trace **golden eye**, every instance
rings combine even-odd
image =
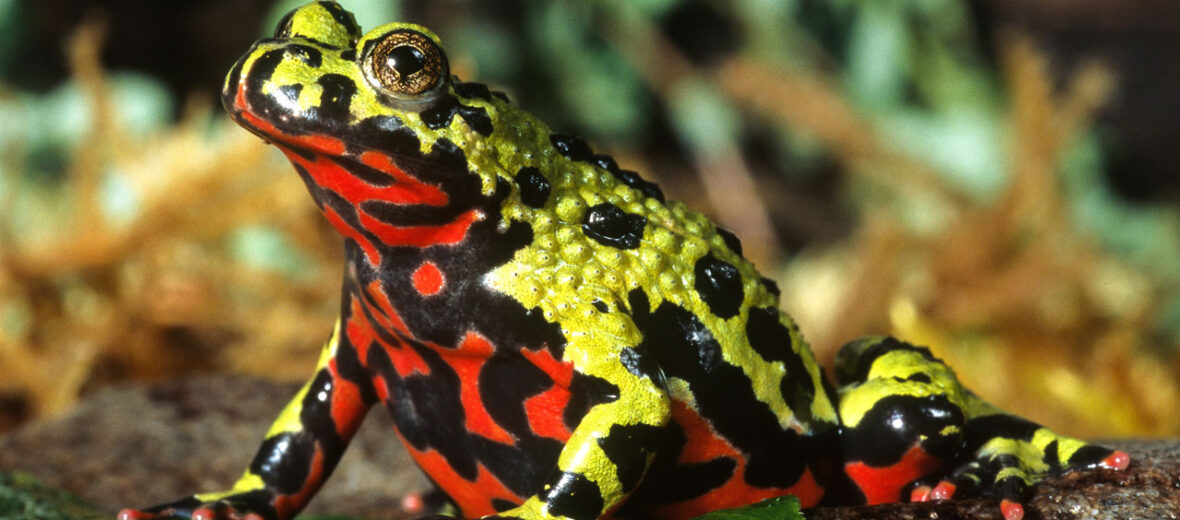
[[[368,67],[372,77],[389,93],[396,97],[414,97],[429,91],[444,81],[448,74],[446,60],[441,48],[430,38],[418,32],[410,30],[396,30],[387,35],[373,47],[368,56]]]

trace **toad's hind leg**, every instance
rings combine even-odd
[[[331,338],[324,347],[315,374],[286,406],[267,433],[253,461],[232,488],[226,491],[198,494],[142,510],[126,509],[118,513],[119,520],[195,519],[212,520],[285,520],[295,515],[311,498],[333,469],[375,398],[354,348],[342,334],[342,325],[338,322]]]
[[[1007,520],[1019,519],[1024,512],[1019,502],[1026,488],[1049,475],[1074,469],[1102,467],[1121,470],[1130,462],[1126,454],[1057,434],[1048,429],[995,408],[961,386],[952,371],[923,347],[917,347],[889,337],[864,338],[845,345],[837,356],[836,363],[840,414],[845,429],[842,438],[845,471],[870,503],[910,500],[919,501],[945,499],[957,494],[982,494],[1001,498],[1001,509]]]

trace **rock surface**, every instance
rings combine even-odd
[[[32,475],[47,485],[67,490],[112,513],[124,507],[144,507],[200,492],[224,490],[240,476],[277,413],[295,393],[299,385],[277,384],[253,378],[217,375],[154,384],[118,387],[97,392],[62,418],[26,426],[0,438],[0,471],[21,471]],[[428,489],[428,485],[392,433],[392,425],[386,414],[373,410],[335,472],[307,509],[307,513],[351,515],[373,518],[405,518],[411,516],[400,509],[403,496]]]
[[[151,385],[130,386],[99,391],[62,418],[26,426],[0,438],[0,471],[25,471],[52,486],[68,490],[111,512],[126,506],[146,506],[200,491],[222,490],[234,481],[248,462],[276,413],[295,392],[297,385],[281,385],[247,377],[208,376]],[[1180,519],[1180,444],[1175,441],[1116,441],[1107,444],[1129,451],[1133,462],[1126,472],[1097,471],[1078,472],[1050,479],[1036,487],[1025,504],[1026,520],[1105,519]],[[405,495],[425,491],[428,485],[395,439],[385,413],[373,412],[332,477],[310,506],[307,512],[396,519],[414,516],[400,509]],[[807,519],[820,520],[1000,519],[999,508],[994,500],[973,499],[933,504],[893,504],[880,506],[821,508],[808,511]]]

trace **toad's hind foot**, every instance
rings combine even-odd
[[[1131,460],[1126,452],[1114,450],[1058,435],[1046,428],[1010,415],[1000,414],[970,420],[964,429],[968,447],[975,447],[974,458],[959,465],[933,484],[934,477],[925,479],[914,488],[910,497],[912,501],[944,500],[954,497],[982,495],[999,498],[1002,516],[1007,520],[1020,520],[1023,516],[1023,499],[1028,488],[1049,476],[1081,469],[1103,469],[1124,470]]]

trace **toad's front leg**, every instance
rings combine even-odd
[[[353,347],[341,334],[340,323],[323,349],[315,374],[286,406],[271,427],[253,460],[240,479],[227,491],[198,494],[142,510],[127,509],[119,513],[118,520],[149,520],[169,518],[216,519],[265,519],[284,520],[290,518],[303,508],[333,470],[375,399]]]
[[[558,519],[589,520],[606,518],[621,506],[638,485],[655,455],[660,431],[671,420],[670,400],[654,368],[635,347],[639,342],[639,332],[628,322],[619,326],[625,330],[611,334],[580,334],[571,331],[564,356],[578,371],[608,382],[612,392],[585,414],[561,451],[553,478],[536,494],[517,507],[488,518],[515,518],[533,520]]]

